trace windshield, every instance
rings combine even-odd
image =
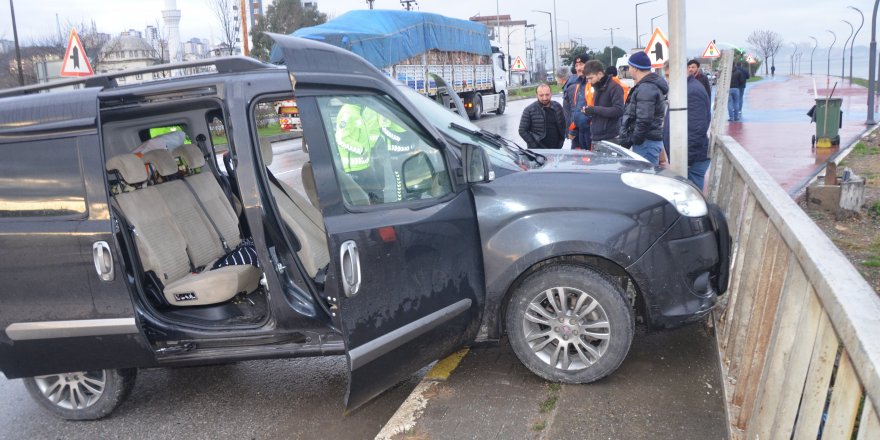
[[[446,136],[451,138],[460,143],[468,143],[480,146],[488,155],[493,165],[512,170],[523,170],[517,162],[517,158],[508,151],[491,144],[477,136],[451,128],[451,124],[457,124],[478,133],[481,129],[468,120],[445,108],[437,102],[428,98],[400,83],[400,88],[411,102],[417,106],[422,114],[437,128]]]

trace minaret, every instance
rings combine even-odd
[[[165,8],[162,12],[163,17],[167,34],[168,53],[170,62],[180,62],[182,58],[180,47],[179,25],[181,14],[176,5],[176,0],[165,0]]]

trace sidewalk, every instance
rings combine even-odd
[[[727,122],[728,133],[753,155],[788,193],[793,195],[803,188],[816,173],[839,148],[813,150],[811,140],[817,129],[806,114],[815,102],[813,91],[813,77],[816,82],[818,96],[825,97],[831,88],[826,88],[827,77],[823,75],[812,77],[806,76],[779,76],[748,84],[745,95],[742,122]],[[833,96],[843,98],[843,126],[840,130],[841,148],[845,148],[857,140],[866,128],[865,123],[867,108],[867,89],[857,85],[850,85],[848,80],[832,77],[830,83],[839,82]]]

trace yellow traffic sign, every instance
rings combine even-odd
[[[663,67],[664,62],[668,60],[669,46],[668,40],[665,35],[658,26],[654,31],[644,50],[648,56],[652,63],[653,68]]]
[[[83,45],[74,28],[72,29],[69,37],[69,41],[66,50],[60,74],[62,76],[71,76],[75,77],[90,76],[94,74]]]
[[[719,58],[721,54],[720,53],[715,44],[714,41],[710,41],[701,56],[703,58]]]
[[[755,58],[750,54],[749,53],[746,57],[746,62],[750,64],[755,64],[756,62]]]
[[[523,61],[520,56],[517,56],[514,62],[511,67],[511,71],[516,72],[528,71],[526,64]]]

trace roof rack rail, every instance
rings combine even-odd
[[[85,87],[101,87],[106,89],[118,87],[117,78],[168,71],[191,69],[201,67],[214,67],[218,74],[234,73],[262,69],[276,68],[277,67],[249,57],[237,56],[228,56],[215,58],[177,63],[161,64],[136,69],[110,72],[98,75],[65,80],[49,83],[37,84],[4,90],[0,90],[0,98],[26,95],[74,85],[81,85]]]

